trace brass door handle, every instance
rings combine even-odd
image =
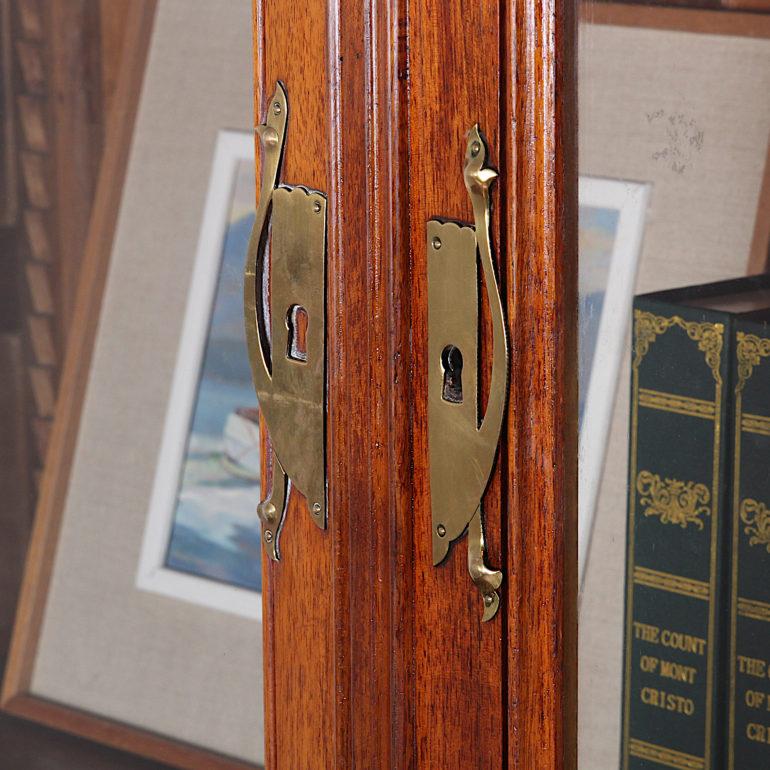
[[[273,452],[272,486],[267,497],[257,506],[268,556],[277,561],[280,557],[279,541],[290,491],[294,487],[305,497],[313,522],[324,530],[326,526],[326,500],[324,422],[325,388],[325,311],[326,199],[323,193],[306,187],[278,184],[288,119],[288,100],[285,88],[279,82],[271,99],[266,122],[256,129],[264,152],[259,202],[249,246],[244,279],[244,307],[246,335],[252,373],[261,411],[269,430]],[[269,251],[270,265],[264,263]]]
[[[498,173],[486,166],[487,148],[478,127],[474,126],[469,133],[464,166],[465,184],[472,203],[474,226],[434,219],[427,223],[428,281],[428,429],[432,520],[433,564],[438,565],[447,557],[451,542],[468,530],[468,565],[470,576],[483,596],[483,621],[489,621],[498,611],[502,572],[488,568],[485,563],[482,499],[492,471],[500,436],[508,390],[508,348],[502,303],[493,265],[490,237],[490,187]],[[480,261],[491,315],[493,334],[491,379],[486,412],[480,420],[478,378],[479,362],[478,341],[479,289],[477,255]]]

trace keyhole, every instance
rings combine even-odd
[[[286,324],[288,329],[287,358],[304,363],[307,363],[307,339],[308,317],[306,309],[300,305],[292,305],[287,312]]]
[[[459,404],[463,402],[462,383],[462,376],[463,358],[460,349],[452,345],[447,345],[443,350],[441,354],[441,361],[444,372],[442,398],[446,401]]]

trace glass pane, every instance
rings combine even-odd
[[[740,323],[762,339],[769,300],[764,281],[682,292],[633,301],[636,295],[765,273],[770,231],[770,14],[712,3],[584,3],[579,31],[580,473],[580,768],[770,768],[770,682],[756,673],[770,667],[770,616],[770,594],[749,584],[769,583],[768,521],[759,505],[770,504],[770,491],[759,464],[770,438],[737,444],[736,419]],[[770,407],[758,373],[745,386],[745,402],[759,422]],[[740,512],[744,496],[757,500],[755,512]],[[761,374],[761,346],[754,367]],[[731,581],[734,566],[744,577]],[[744,622],[747,606],[756,616]]]

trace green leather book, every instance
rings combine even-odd
[[[747,311],[763,303],[770,305],[767,278],[752,278],[643,295],[634,300],[631,397],[623,707],[621,770],[637,770],[664,767],[686,770],[721,770],[724,759],[724,697],[726,570],[729,512],[730,457],[732,410],[732,356],[733,324]]]
[[[734,391],[732,415],[734,441],[732,483],[729,594],[727,662],[729,673],[729,694],[727,710],[727,770],[770,769],[770,312],[764,310],[740,317],[735,321],[733,345],[733,371]]]

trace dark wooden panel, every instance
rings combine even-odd
[[[701,10],[708,10],[728,12],[745,11],[760,14],[770,13],[770,0],[598,0],[598,2],[614,2],[643,7],[677,8],[696,11]]]
[[[0,662],[4,659],[11,635],[16,599],[20,586],[25,546],[29,533],[29,489],[30,483],[26,449],[28,437],[26,421],[25,385],[21,337],[19,333],[2,332],[0,336],[0,502],[0,525],[3,533],[0,558]]]
[[[56,274],[58,322],[56,326],[63,350],[74,311],[75,297],[102,152],[107,115],[102,108],[99,15],[99,4],[90,0],[47,0],[43,6],[48,38],[46,45],[51,136],[51,172],[50,185],[55,207],[54,218],[57,248]]]

